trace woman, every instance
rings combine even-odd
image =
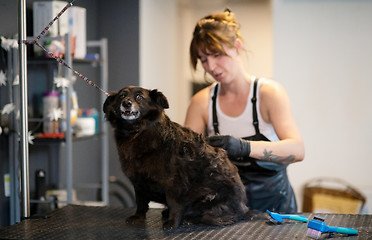
[[[291,111],[289,99],[283,87],[278,83],[272,80],[254,77],[246,73],[243,66],[241,57],[244,52],[243,41],[239,31],[239,24],[231,11],[226,11],[209,15],[198,21],[195,27],[190,47],[190,56],[193,69],[196,70],[198,59],[206,72],[217,82],[203,89],[194,95],[188,108],[184,125],[197,132],[209,134],[208,140],[211,145],[224,148],[230,158],[237,166],[247,192],[248,206],[252,209],[292,213],[297,211],[297,205],[293,190],[289,182],[286,169],[289,164],[304,160],[304,146],[302,138]]]

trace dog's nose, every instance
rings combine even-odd
[[[132,102],[128,100],[126,101],[125,101],[122,103],[123,107],[128,108],[130,108],[132,106]]]

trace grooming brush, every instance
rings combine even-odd
[[[324,218],[315,215],[313,219],[309,221],[308,226],[307,236],[308,236],[314,239],[319,239],[322,233],[338,233],[352,235],[357,235],[358,231],[354,229],[350,228],[340,227],[335,227],[327,226],[324,222]]]
[[[299,215],[294,215],[280,214],[272,212],[271,212],[268,210],[265,211],[269,214],[269,220],[274,223],[283,222],[283,219],[288,219],[298,221],[304,222],[308,222],[308,219],[306,217]]]

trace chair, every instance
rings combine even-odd
[[[324,213],[354,214],[359,214],[362,210],[366,201],[366,197],[362,193],[342,179],[334,178],[317,178],[309,181],[304,185],[303,192],[304,196],[303,201],[303,212]]]

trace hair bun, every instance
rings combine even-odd
[[[235,41],[238,39],[243,40],[243,39],[239,31],[240,25],[237,21],[233,12],[229,9],[225,9],[225,11],[211,14],[204,17],[199,20],[196,25],[193,33],[193,37],[192,41],[190,45],[190,53],[192,66],[195,70],[198,58],[198,51],[209,52],[218,53],[225,55],[224,46],[232,48],[235,46]]]

